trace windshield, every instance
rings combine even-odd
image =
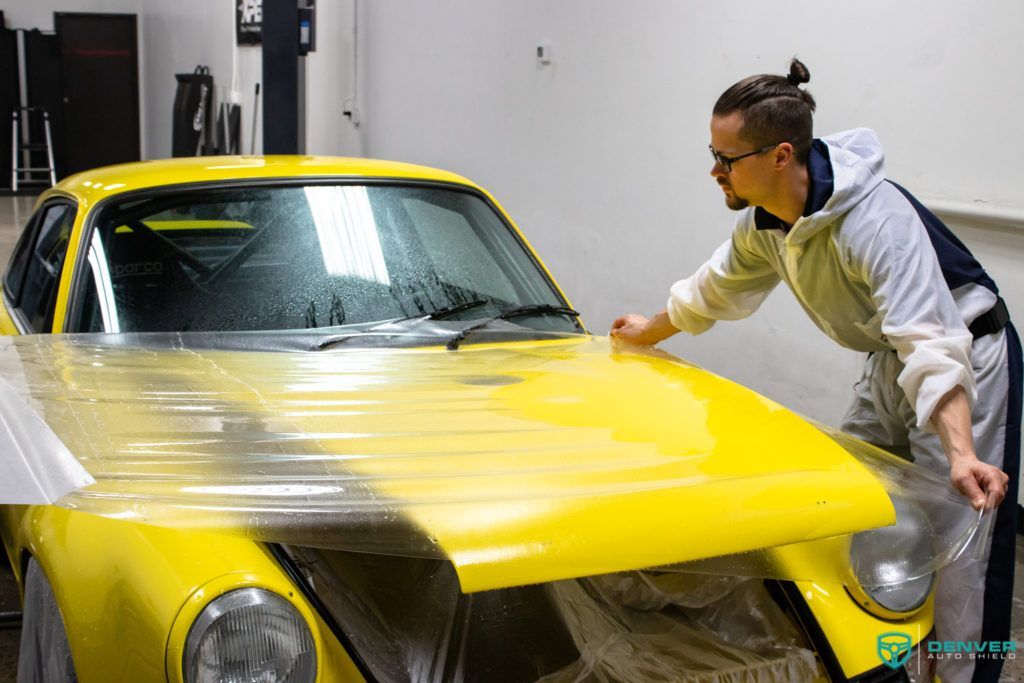
[[[512,230],[483,198],[473,192],[429,186],[323,184],[298,187],[293,186],[196,189],[109,204],[100,211],[89,239],[88,261],[70,332],[146,332],[289,330],[373,324],[442,312],[452,320],[480,319],[525,306],[566,306],[556,290]],[[513,322],[536,330],[578,332],[573,318],[555,315],[518,316]]]

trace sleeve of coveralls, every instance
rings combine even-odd
[[[691,276],[672,285],[666,311],[673,325],[683,331],[696,335],[708,330],[717,320],[738,320],[749,316],[756,311],[767,296],[779,282],[779,276],[765,259],[746,248],[735,232],[731,239],[722,244],[713,254],[711,258]]]
[[[934,433],[931,416],[941,398],[958,385],[964,388],[972,408],[976,398],[974,375],[970,360],[972,339],[945,281],[939,263],[924,226],[917,217],[898,214],[883,220],[864,251],[861,272],[879,312],[882,333],[895,350],[905,367],[896,379],[915,411],[918,428]]]

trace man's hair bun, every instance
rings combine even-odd
[[[810,73],[806,66],[800,61],[794,57],[790,65],[790,71],[787,77],[788,82],[794,86],[809,82],[810,78]]]

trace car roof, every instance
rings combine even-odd
[[[456,183],[480,189],[476,184],[456,174],[425,166],[375,159],[323,156],[272,155],[268,156],[224,156],[179,158],[138,162],[102,167],[78,173],[65,179],[47,193],[70,194],[90,205],[110,196],[138,190],[178,185],[244,180],[283,179],[311,177],[366,178],[398,178]]]

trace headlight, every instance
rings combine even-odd
[[[226,593],[208,604],[194,622],[186,640],[184,663],[185,680],[189,683],[238,683],[282,681],[290,683],[310,683],[316,678],[316,651],[310,630],[300,613],[285,599],[269,591],[255,588],[245,588]]]
[[[916,576],[913,569],[927,566],[934,553],[931,546],[933,534],[926,513],[918,505],[896,496],[893,500],[897,520],[894,525],[855,534],[852,539],[850,553],[851,566],[857,585],[851,587],[851,593],[869,610],[874,606],[862,598],[864,594],[885,611],[901,615],[917,610],[925,603],[930,594],[934,580],[934,572]]]

